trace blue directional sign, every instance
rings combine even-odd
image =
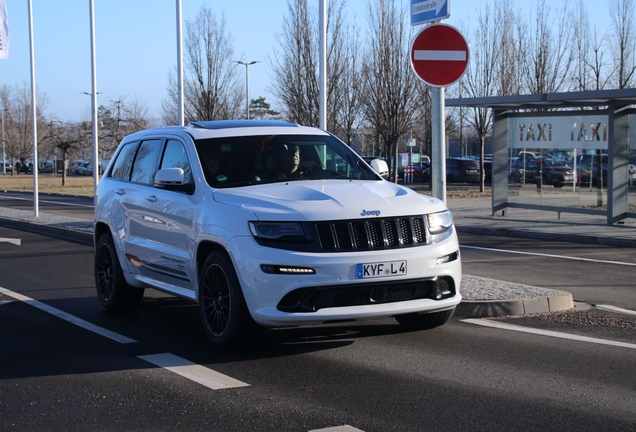
[[[450,15],[450,0],[411,0],[411,25],[413,26],[431,22],[439,21],[448,18]]]

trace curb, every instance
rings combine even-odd
[[[557,295],[501,300],[463,300],[456,308],[455,315],[465,317],[479,318],[482,317],[496,317],[551,312],[571,309],[575,307],[571,293],[564,291],[558,291]]]

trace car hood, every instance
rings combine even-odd
[[[219,190],[215,190],[213,194],[215,200],[221,203],[250,210],[261,220],[293,220],[302,221],[355,219],[369,217],[390,217],[431,213],[445,210],[446,207],[442,201],[417,193],[412,190],[386,181],[380,182],[328,180],[324,181],[312,180],[270,184]]]

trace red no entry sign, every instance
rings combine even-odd
[[[462,76],[467,68],[469,56],[469,50],[467,42],[459,31],[453,27],[445,24],[436,24],[424,28],[414,38],[411,48],[411,65],[416,74],[427,84],[437,87],[445,87],[458,81]]]

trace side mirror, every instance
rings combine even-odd
[[[185,192],[191,195],[194,191],[194,185],[190,183],[184,183],[184,172],[182,168],[176,167],[171,168],[167,168],[157,171],[154,181],[154,186],[157,188],[175,191]]]
[[[388,178],[389,173],[388,166],[388,165],[386,161],[381,159],[373,159],[370,164],[370,165],[375,172],[379,175],[384,178]]]

